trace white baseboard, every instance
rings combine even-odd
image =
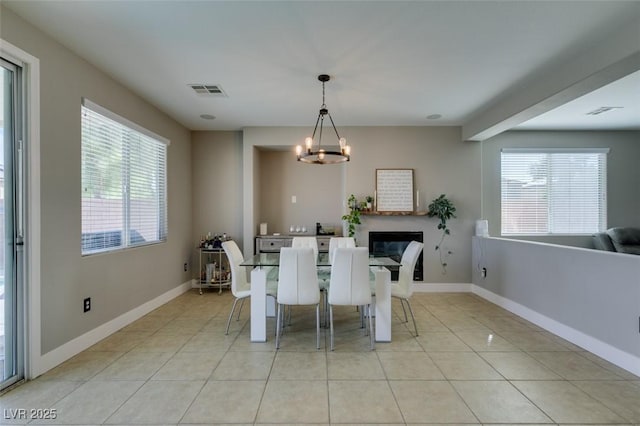
[[[471,288],[472,284],[468,283],[434,283],[414,282],[412,286],[415,293],[416,292],[471,292]]]
[[[150,312],[191,289],[193,279],[182,284],[141,305],[98,327],[41,356],[32,379],[44,373],[93,345],[129,324],[135,321]]]
[[[475,294],[511,312],[568,341],[640,377],[640,358],[621,350],[584,333],[539,313],[525,306],[496,294],[474,284],[471,284],[471,291]]]

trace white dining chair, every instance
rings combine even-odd
[[[424,244],[416,241],[411,241],[404,251],[401,260],[401,266],[399,270],[398,282],[391,282],[391,296],[400,300],[403,310],[406,324],[408,320],[405,304],[407,305],[413,321],[416,336],[418,336],[418,331],[413,311],[409,300],[413,292],[413,277],[415,266],[419,256],[423,249]]]
[[[320,290],[317,277],[316,266],[313,249],[309,247],[297,248],[285,248],[281,249],[280,253],[278,285],[277,290],[276,349],[280,349],[280,342],[284,319],[284,307],[295,305],[316,305],[316,347],[320,349]]]
[[[231,272],[231,290],[234,297],[234,301],[229,315],[224,335],[228,335],[229,330],[232,317],[238,301],[242,301],[238,310],[237,320],[239,320],[241,310],[245,300],[251,296],[251,291],[250,284],[247,279],[247,272],[245,267],[240,266],[244,258],[240,250],[234,240],[222,242],[222,246],[229,261]],[[267,296],[276,297],[277,289],[277,283],[267,282]]]
[[[314,261],[317,262],[319,251],[318,243],[316,237],[306,236],[293,236],[291,248],[298,248],[309,247],[313,249],[314,253]],[[330,271],[323,268],[318,268],[317,273],[321,292],[325,292],[328,285],[328,275]],[[326,314],[325,316],[325,323],[326,321]],[[323,311],[327,311],[324,308]]]
[[[351,248],[356,247],[356,243],[354,237],[331,237],[329,243],[329,248],[328,252],[329,258],[329,262],[332,263],[333,261],[333,257],[337,248]]]
[[[319,250],[317,241],[316,237],[311,237],[293,236],[291,248],[301,248],[308,247],[313,249],[314,255],[314,262],[316,262],[318,257]]]
[[[336,248],[351,248],[356,247],[356,243],[354,237],[331,237],[329,241],[328,258],[330,264],[332,264]],[[324,325],[326,328],[326,321],[328,314],[328,306],[326,294],[326,291],[329,285],[331,267],[318,268],[321,287],[321,290],[325,296],[323,304]]]
[[[357,247],[353,248],[336,248],[335,257],[331,267],[331,276],[328,294],[330,332],[330,349],[334,351],[334,337],[333,306],[359,306],[368,318],[368,331],[371,343],[371,349],[375,349],[373,326],[371,312],[372,297],[369,282],[369,268],[368,249],[364,247]]]

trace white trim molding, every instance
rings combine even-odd
[[[599,153],[608,154],[611,150],[608,148],[559,148],[555,147],[549,148],[528,148],[510,147],[506,147],[501,149],[501,153],[521,153],[519,154],[528,153],[570,153]]]
[[[151,138],[168,146],[172,143],[170,140],[124,117],[86,98],[82,98],[81,102],[83,106],[109,119]]]
[[[41,350],[41,272],[40,268],[41,260],[40,245],[41,237],[40,172],[40,66],[39,59],[3,39],[0,39],[0,54],[8,59],[12,59],[19,62],[23,70],[23,80],[25,84],[26,105],[24,107],[25,115],[25,131],[26,195],[27,205],[25,211],[26,228],[25,233],[25,275],[26,283],[25,318],[25,377],[29,379],[36,377],[40,368]]]
[[[556,335],[640,377],[640,358],[626,352],[575,329],[539,313],[527,307],[489,291],[478,285],[472,284],[471,289],[473,293],[519,316]]]
[[[471,292],[472,284],[470,283],[436,283],[414,282],[412,286],[414,292],[422,293],[445,292],[459,293],[462,292]]]
[[[193,279],[182,284],[139,306],[90,331],[43,355],[39,365],[40,369],[38,375],[42,374],[100,341],[152,311],[191,289]]]

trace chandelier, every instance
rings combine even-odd
[[[332,164],[345,162],[350,160],[350,147],[346,143],[346,139],[340,137],[330,114],[325,103],[325,83],[330,80],[330,76],[326,74],[322,74],[318,76],[318,80],[322,82],[322,103],[312,136],[305,139],[305,145],[304,149],[301,145],[296,146],[297,161],[313,164]],[[331,150],[322,148],[322,135],[325,116],[328,116],[338,141],[338,150]],[[314,140],[318,133],[317,145],[314,148]]]

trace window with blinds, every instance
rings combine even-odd
[[[166,182],[166,153],[169,141],[85,99],[81,108],[81,160],[82,186],[81,190],[82,232],[81,250],[83,255],[91,254],[166,241],[167,233]]]
[[[570,149],[503,149],[501,156],[501,235],[589,234],[604,231],[606,227],[606,159],[607,149],[576,150]]]

